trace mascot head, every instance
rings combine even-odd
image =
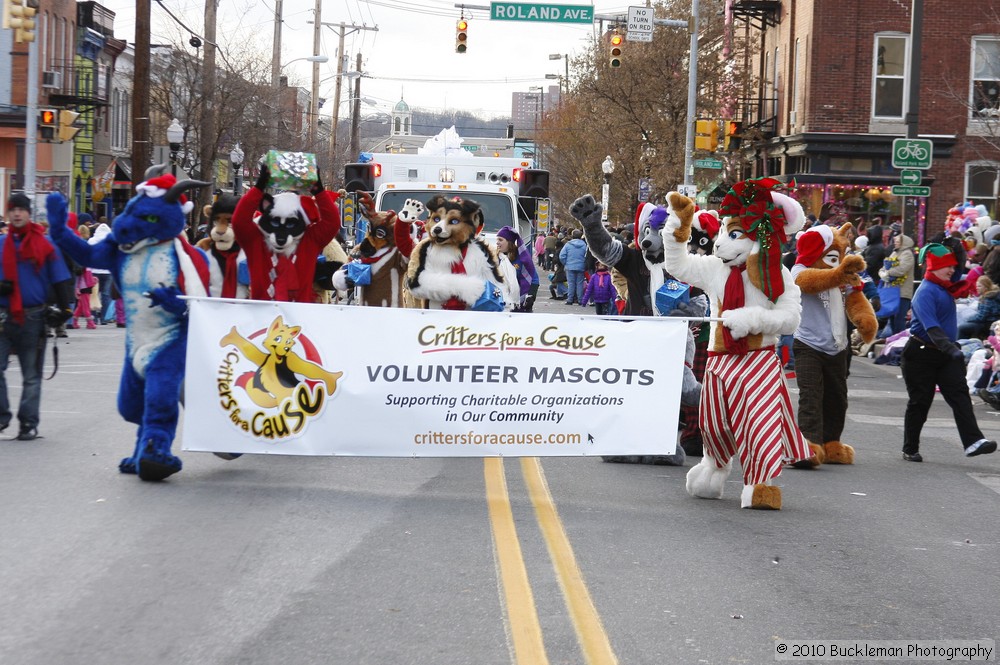
[[[638,207],[634,227],[634,240],[636,248],[642,252],[646,263],[652,265],[662,264],[664,260],[663,242],[660,231],[663,227],[667,217],[667,209],[661,206],[656,206],[646,201]]]
[[[804,265],[809,268],[824,269],[833,269],[839,266],[842,262],[850,244],[850,237],[853,227],[851,223],[846,223],[838,229],[825,225],[816,225],[797,235],[796,246],[797,257],[795,263]]]
[[[689,245],[689,252],[698,255],[705,255],[712,254],[714,243],[719,231],[721,224],[718,211],[703,210],[696,214],[691,227],[691,239]]]
[[[299,243],[309,225],[319,220],[319,213],[314,199],[309,196],[301,196],[292,192],[284,192],[273,196],[265,194],[260,206],[260,215],[257,219],[258,226],[265,239],[268,246],[273,253],[290,257],[295,254]]]
[[[367,192],[360,192],[359,197],[359,204],[363,215],[368,221],[366,235],[354,250],[354,254],[365,257],[371,257],[385,253],[395,247],[395,241],[392,228],[398,214],[393,211],[380,212],[376,211],[373,200]]]
[[[781,270],[781,246],[789,236],[801,229],[805,221],[805,215],[801,205],[789,197],[772,190],[784,184],[770,177],[743,181],[734,185],[724,199],[719,210],[725,217],[713,252],[727,267],[739,267],[745,265],[750,281],[773,302],[784,292],[784,286]]]
[[[436,196],[427,202],[426,207],[428,211],[427,232],[432,241],[437,244],[444,245],[464,246],[470,243],[482,229],[484,222],[481,207],[474,201],[457,198],[449,199],[442,196]]]
[[[215,248],[222,252],[232,251],[235,245],[235,235],[232,229],[231,218],[239,199],[235,196],[227,194],[221,194],[213,205],[209,207],[208,218],[211,225],[209,236]]]
[[[122,251],[128,253],[135,252],[144,247],[175,238],[183,233],[186,223],[186,215],[193,209],[193,205],[184,194],[185,190],[206,186],[211,183],[191,180],[177,182],[176,177],[169,173],[169,167],[165,164],[150,166],[145,175],[145,180],[136,187],[137,193],[127,204],[123,212],[114,219],[112,230],[115,240]]]

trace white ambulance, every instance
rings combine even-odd
[[[533,168],[533,160],[501,157],[479,157],[464,151],[458,153],[429,155],[388,153],[370,153],[370,161],[345,165],[345,188],[350,193],[367,190],[372,196],[377,210],[400,210],[406,199],[411,198],[425,203],[436,195],[473,200],[481,206],[484,218],[483,237],[494,244],[497,231],[504,226],[516,227],[525,243],[530,243],[538,229],[547,227],[549,172]]]

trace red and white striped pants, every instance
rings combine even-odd
[[[749,351],[746,355],[724,354],[710,354],[706,366],[700,404],[699,423],[702,430],[704,446],[720,468],[739,452],[745,486],[764,483],[779,476],[785,458],[796,460],[807,459],[811,453],[795,422],[790,398],[782,376],[781,365],[773,347]]]

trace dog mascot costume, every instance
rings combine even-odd
[[[687,250],[696,208],[691,200],[673,191],[667,196],[671,211],[663,229],[665,266],[676,278],[703,289],[711,301],[712,314],[723,321],[712,326],[698,417],[704,444],[704,458],[687,473],[687,493],[702,498],[720,498],[735,455],[739,455],[743,470],[742,508],[781,509],[781,489],[771,484],[780,474],[784,461],[807,459],[811,453],[795,423],[791,402],[774,347],[778,334],[795,332],[800,320],[800,294],[787,269],[781,265],[780,245],[786,236],[799,230],[806,219],[800,205],[788,197],[770,190],[781,182],[764,178],[737,183],[723,201],[720,211],[725,216],[712,255],[695,256]]]
[[[793,342],[797,383],[799,388],[798,423],[812,453],[808,460],[794,463],[798,467],[814,467],[822,464],[853,464],[854,448],[840,442],[848,405],[847,373],[852,350],[849,343],[848,320],[856,326],[865,344],[870,344],[876,336],[878,324],[872,307],[862,291],[862,281],[858,273],[865,270],[865,260],[857,255],[845,255],[850,245],[849,233],[854,228],[848,223],[836,230],[826,225],[814,226],[799,234],[796,242],[797,260],[791,271],[792,278],[801,291],[802,317]]]
[[[369,194],[363,192],[359,196],[359,206],[368,222],[365,236],[352,253],[356,262],[369,266],[370,272],[369,284],[358,286],[360,292],[358,304],[366,306],[389,307],[404,307],[404,281],[413,244],[409,223],[400,221],[399,217],[414,221],[425,211],[424,205],[414,199],[407,199],[399,216],[393,211],[377,212]],[[332,282],[335,290],[344,291],[356,286],[349,274],[349,269],[346,265],[333,274]]]
[[[218,267],[205,253],[189,244],[184,234],[185,216],[194,205],[185,201],[183,191],[210,183],[188,180],[177,182],[164,164],[148,169],[145,182],[137,186],[137,193],[113,222],[111,233],[94,246],[66,229],[67,203],[61,194],[52,192],[46,200],[51,236],[69,257],[86,266],[110,270],[124,301],[126,313],[126,352],[118,396],[118,410],[125,420],[139,425],[135,451],[118,465],[122,473],[137,474],[142,480],[159,481],[181,470],[182,461],[170,453],[179,417],[179,402],[184,373],[187,336],[187,304],[177,295],[218,296],[222,280]]]
[[[205,206],[204,213],[210,224],[208,235],[197,242],[196,246],[204,251],[217,262],[223,277],[221,297],[244,299],[249,297],[248,286],[238,281],[238,263],[246,258],[236,240],[232,225],[232,217],[239,199],[235,195],[221,194],[211,206]]]
[[[232,223],[237,242],[246,254],[250,280],[250,298],[257,300],[304,302],[314,302],[316,298],[313,286],[317,260],[326,245],[335,238],[340,229],[340,217],[336,202],[338,194],[327,191],[319,180],[310,187],[311,197],[289,192],[280,193],[273,196],[264,192],[270,181],[270,171],[262,164],[257,182],[240,200],[234,211]]]
[[[488,290],[498,291],[504,302],[504,309],[509,310],[520,302],[520,293],[515,272],[509,261],[502,262],[492,247],[476,237],[483,225],[482,210],[477,202],[436,196],[425,204],[428,211],[427,236],[414,247],[409,262],[406,283],[414,298],[425,300],[423,308],[432,309],[465,310],[473,307]]]

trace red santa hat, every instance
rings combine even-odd
[[[701,231],[709,236],[713,240],[717,235],[721,225],[718,211],[711,210],[699,211],[694,220],[694,225],[698,227]]]
[[[136,191],[143,193],[147,196],[153,198],[158,198],[164,196],[177,182],[176,177],[172,174],[164,174],[143,182],[136,186]],[[195,205],[187,199],[186,195],[181,194],[178,200],[185,215],[190,213]]]
[[[824,224],[809,228],[806,232],[799,233],[796,243],[797,258],[795,263],[808,266],[812,265],[823,256],[833,243],[834,235],[831,227]]]

